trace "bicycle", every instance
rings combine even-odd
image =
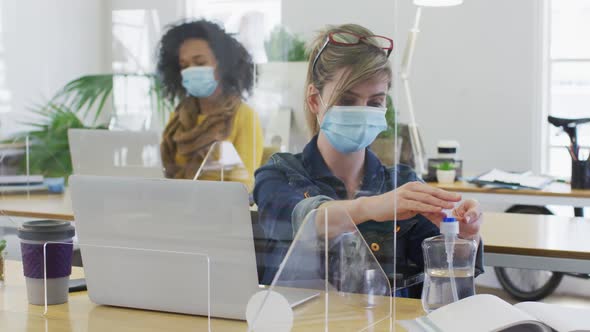
[[[559,285],[565,275],[583,279],[590,279],[590,275],[581,273],[567,273],[550,271],[500,267],[495,267],[494,271],[502,287],[514,298],[521,301],[537,301],[542,299],[551,294]],[[549,116],[547,121],[556,127],[560,127],[570,137],[570,146],[569,148],[573,159],[578,153],[579,149],[577,127],[579,125],[590,122],[590,118],[568,119],[560,118]],[[538,214],[553,214],[550,210],[543,206],[536,206],[516,205],[509,208],[506,212],[511,213]],[[574,207],[574,216],[579,217],[584,217],[583,207]]]

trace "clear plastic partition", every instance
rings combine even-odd
[[[195,174],[193,180],[224,181],[240,182],[251,188],[253,184],[253,178],[251,173],[242,160],[232,143],[228,141],[214,142],[207,152]]]
[[[165,179],[144,179],[74,175],[70,181],[73,206],[76,217],[76,228],[89,289],[89,297],[101,295],[103,304],[194,315],[214,318],[210,324],[212,331],[221,331],[232,323],[223,319],[244,320],[247,301],[259,288],[258,276],[248,192],[243,184],[234,182],[196,181]],[[104,288],[91,288],[105,279],[113,284],[103,283]],[[195,324],[203,321],[199,318],[195,318]],[[138,300],[131,304],[127,299]],[[118,295],[125,292],[125,297]]]
[[[217,318],[245,320],[250,313],[250,327],[257,331],[265,326],[267,308],[282,309],[293,314],[293,327],[304,329],[361,330],[379,326],[395,329],[395,296],[409,297],[407,288],[421,281],[420,238],[410,247],[406,239],[414,237],[415,216],[399,215],[396,188],[417,177],[398,164],[413,158],[416,136],[401,122],[410,123],[403,102],[400,65],[404,44],[397,35],[396,1],[346,6],[308,1],[186,1],[186,5],[161,4],[149,9],[112,8],[112,65],[102,75],[58,78],[67,86],[51,86],[58,98],[50,101],[59,104],[41,124],[44,140],[35,144],[60,161],[54,165],[49,158],[38,165],[43,176],[73,177],[64,197],[71,199],[86,273],[97,274],[92,257],[113,257],[113,261],[101,261],[116,277],[118,270],[149,273],[148,262],[139,257],[152,257],[155,274],[162,280],[159,291],[183,281],[169,277],[184,268],[192,278],[205,278],[204,256],[208,264],[212,329],[225,327]],[[127,110],[142,109],[140,123],[130,117],[124,128],[144,128],[144,111],[150,112],[156,132],[133,132],[95,129],[110,123],[120,123]],[[51,123],[62,114],[71,120],[56,138]],[[145,78],[154,79],[147,97],[143,95]],[[294,302],[287,292],[290,288],[300,292]],[[95,312],[109,316],[108,310],[100,306]],[[400,270],[397,262],[408,263],[409,269]],[[255,172],[268,162],[268,166],[254,179]],[[250,211],[250,192],[257,205]],[[190,295],[193,290],[190,283],[182,285]],[[124,264],[140,264],[137,271]],[[53,176],[51,170],[60,166],[60,173]],[[426,113],[417,112],[416,122]],[[357,15],[370,9],[372,15]]]
[[[268,29],[265,46],[267,58],[257,61],[257,81],[251,101],[259,111],[267,145],[284,154],[277,154],[258,174],[254,196],[258,209],[258,224],[264,231],[265,241],[257,251],[264,266],[261,282],[269,287],[253,297],[248,308],[248,324],[253,331],[278,330],[334,330],[357,331],[374,329],[395,330],[395,296],[408,297],[407,288],[421,283],[421,261],[400,273],[397,264],[420,256],[419,240],[414,241],[410,254],[407,242],[397,242],[397,236],[412,237],[413,220],[405,225],[398,223],[396,187],[412,179],[410,168],[397,172],[403,148],[398,136],[401,110],[396,108],[399,98],[394,98],[395,84],[399,69],[397,62],[402,52],[393,36],[395,26],[389,14],[394,12],[395,3],[377,5],[384,18],[374,20],[352,19],[344,12],[330,5],[303,2],[297,5],[282,1],[280,11],[287,16],[311,17],[321,12],[321,20],[284,20]],[[288,306],[291,289],[315,292],[317,297],[296,306]],[[251,30],[236,28],[237,36],[252,39]],[[408,300],[409,308],[420,308],[420,302]],[[247,27],[259,26],[246,19]],[[413,149],[408,138],[406,148]],[[351,13],[361,9],[352,6]]]
[[[47,185],[44,181],[43,173],[40,168],[39,165],[42,160],[48,160],[53,161],[54,157],[50,152],[39,148],[39,141],[35,135],[30,135],[27,133],[22,133],[13,138],[0,143],[0,196],[22,193],[26,194],[47,191]],[[60,166],[59,165],[56,171],[60,171],[68,165]]]
[[[68,129],[68,135],[69,149],[73,174],[90,175],[119,176],[160,178],[164,176],[160,153],[160,135],[153,131],[122,131],[102,129]]]
[[[115,307],[120,307],[200,316],[204,318],[194,320],[194,331],[213,331],[211,317],[214,307],[218,310],[221,304],[214,305],[216,300],[212,297],[213,283],[218,282],[211,279],[211,260],[208,254],[158,249],[126,247],[119,246],[50,241],[42,244],[23,244],[23,262],[29,303],[44,306],[43,316],[49,320],[63,314],[63,308],[57,305],[68,302],[76,302],[87,295],[78,293],[86,288],[88,298],[94,303],[102,306],[100,319],[116,320],[120,314]],[[67,273],[70,269],[68,265],[75,250],[80,250],[84,264],[83,279],[78,271],[71,275]],[[141,321],[130,324],[135,328],[146,328],[150,326]],[[42,264],[38,265],[35,260],[42,257]],[[90,312],[90,319],[95,314]]]
[[[28,139],[26,135],[23,137],[17,137],[3,141],[0,150],[0,175],[4,176],[7,175],[26,175],[26,166],[23,162],[23,159],[26,163],[26,143]]]
[[[0,212],[10,216],[45,218],[64,219],[71,220],[71,205],[66,193],[67,179],[72,170],[65,130],[63,136],[47,137],[39,131],[34,131],[27,133],[20,133],[8,141],[0,142]]]
[[[247,186],[249,191],[253,190],[254,182],[254,173],[261,165],[264,158],[268,159],[269,153],[276,152],[272,149],[266,149],[258,113],[243,101],[235,100],[229,105],[230,109],[223,108],[217,111],[221,114],[200,114],[198,109],[190,111],[195,113],[191,115],[184,115],[186,104],[199,103],[195,98],[187,97],[180,102],[179,107],[163,133],[160,154],[167,178],[194,180],[231,182],[238,182]],[[183,117],[195,117],[195,124],[188,126],[183,121]]]
[[[542,188],[547,192],[570,193],[570,187],[588,189],[590,138],[588,114],[590,72],[588,43],[579,31],[587,31],[590,4],[584,1],[530,1],[510,9],[522,20],[508,20],[492,33],[504,6],[471,5],[464,1],[222,0],[188,0],[184,1],[110,1],[99,16],[94,4],[59,10],[48,7],[50,20],[39,20],[23,1],[4,1],[0,7],[0,24],[0,210],[9,215],[72,220],[74,209],[80,247],[137,248],[125,255],[147,254],[166,262],[173,252],[191,253],[198,256],[179,256],[187,262],[205,255],[210,261],[212,316],[246,320],[246,304],[263,284],[280,294],[281,287],[313,287],[321,296],[291,309],[295,326],[335,318],[357,317],[363,326],[371,326],[371,319],[357,313],[374,313],[373,322],[383,318],[381,302],[372,311],[353,301],[370,293],[357,283],[383,278],[375,262],[390,283],[391,315],[420,314],[421,283],[424,278],[423,240],[438,234],[441,214],[424,212],[425,192],[436,186],[461,191],[466,182],[492,169],[515,172],[526,181],[526,171],[565,180]],[[531,207],[530,190],[522,201],[498,206],[495,188],[481,187],[481,211],[553,213],[566,216],[583,215],[583,206]],[[529,272],[498,267],[497,274],[507,282],[506,290],[531,287],[529,297],[555,284],[563,276],[556,271]],[[27,22],[44,42],[42,62],[20,30],[19,22]],[[84,176],[85,190],[76,189],[67,179],[73,174]],[[107,130],[103,128],[150,129],[154,132]],[[312,226],[328,219],[328,232]],[[333,237],[327,235],[342,226],[347,230]],[[258,308],[274,307],[264,298]],[[349,246],[359,249],[349,258]]]
[[[246,313],[250,331],[318,331],[335,330],[360,331],[378,327],[389,327],[394,317],[392,309],[390,281],[349,215],[343,209],[326,207],[311,211],[301,224],[270,286],[254,295],[249,302]]]

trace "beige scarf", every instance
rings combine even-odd
[[[207,116],[201,124],[197,126],[197,119],[200,112],[198,99],[193,97],[186,97],[180,102],[175,111],[177,115],[167,125],[163,134],[163,141],[161,145],[161,154],[166,177],[181,179],[192,179],[203,161],[209,149],[213,143],[227,139],[231,133],[234,116],[240,103],[240,98],[231,97],[222,105],[216,113]],[[181,166],[176,163],[176,155],[182,155],[186,160],[186,165]]]

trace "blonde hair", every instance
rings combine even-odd
[[[330,34],[334,32],[345,32],[363,36],[369,36],[374,35],[371,31],[359,25],[353,24],[347,24],[338,26],[329,26],[317,35],[308,48],[309,59],[306,83],[304,108],[306,113],[306,120],[312,135],[316,135],[319,131],[319,126],[316,116],[311,110],[308,104],[309,97],[313,95],[307,87],[311,84],[321,93],[326,84],[334,79],[335,73],[344,68],[345,72],[337,84],[330,100],[324,100],[329,107],[335,104],[341,97],[343,93],[349,90],[354,86],[378,75],[385,75],[391,87],[392,71],[386,52],[368,39],[356,45],[350,45],[342,46],[329,43],[318,59],[314,70],[313,61]]]

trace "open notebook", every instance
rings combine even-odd
[[[410,332],[464,332],[485,331],[494,332],[498,331],[515,332],[549,332],[553,331],[568,332],[590,331],[590,309],[569,307],[535,302],[522,302],[513,306],[497,297],[492,295],[483,294],[469,297],[438,309],[425,316],[412,320],[401,321],[400,324]]]

